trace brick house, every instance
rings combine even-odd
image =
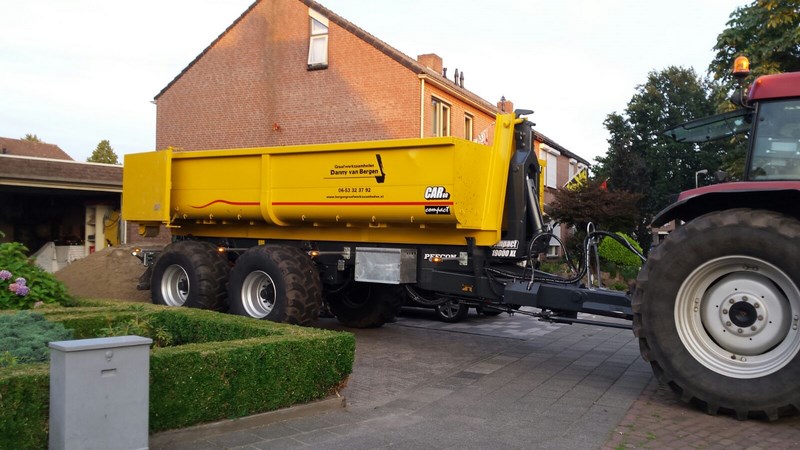
[[[411,58],[312,0],[257,0],[155,97],[157,108],[156,148],[188,150],[269,146],[440,136],[449,135],[489,143],[496,113],[500,110],[512,111],[512,102],[490,103],[465,88],[464,72],[445,68],[441,57],[431,53]],[[541,159],[551,162],[548,187],[554,188],[563,185],[577,168],[588,163],[539,133],[536,146]]]
[[[0,137],[0,233],[0,242],[22,242],[33,253],[48,243],[54,243],[63,262],[84,256],[96,249],[102,249],[109,241],[116,245],[120,223],[118,213],[122,188],[122,166],[76,162],[56,145]],[[45,268],[55,270],[55,265],[49,265]],[[56,255],[51,255],[51,260],[56,261]]]

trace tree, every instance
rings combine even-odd
[[[102,140],[97,146],[90,157],[87,158],[87,162],[92,162],[108,164],[119,164],[117,155],[115,153],[108,140]]]
[[[635,230],[638,220],[638,211],[637,204],[642,196],[639,194],[620,190],[612,191],[601,187],[601,180],[593,179],[573,191],[562,188],[554,193],[554,199],[547,207],[547,215],[557,222],[571,224],[582,230],[591,221],[598,229],[629,232]]]
[[[38,137],[36,134],[32,134],[28,133],[21,140],[38,143],[42,143],[42,142]]]
[[[638,241],[644,248],[648,248],[651,236],[649,225],[654,215],[668,204],[670,196],[688,188],[694,188],[696,170],[707,169],[710,173],[719,169],[727,149],[727,143],[712,142],[701,145],[676,142],[664,134],[665,129],[685,122],[714,114],[716,109],[715,96],[715,87],[706,79],[699,78],[692,68],[670,67],[658,72],[653,71],[648,74],[646,83],[637,86],[636,91],[623,114],[611,113],[604,123],[610,135],[607,156],[597,158],[596,175],[600,178],[608,178],[608,189],[637,193],[642,196],[638,204],[639,213],[635,233]]]
[[[601,187],[602,182],[597,179],[593,179],[577,189],[571,190],[562,188],[555,192],[554,199],[546,208],[548,216],[557,222],[574,226],[574,231],[565,243],[571,258],[581,258],[583,254],[583,241],[587,234],[586,230],[589,223],[593,223],[598,230],[608,230],[618,232],[631,233],[637,229],[639,218],[639,209],[637,205],[643,195],[621,190],[612,191]]]
[[[757,0],[749,5],[737,8],[730,16],[726,29],[718,35],[714,49],[718,52],[709,67],[709,73],[713,75],[715,80],[719,80],[730,87],[733,83],[731,72],[733,61],[737,56],[744,55],[750,57],[752,76],[781,72],[800,71],[800,0]]]

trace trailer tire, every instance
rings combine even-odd
[[[436,306],[435,311],[437,318],[441,321],[448,323],[457,323],[467,317],[469,309],[467,305],[456,300],[450,299],[444,303]]]
[[[182,306],[220,311],[227,310],[226,293],[225,288],[229,272],[229,265],[226,259],[216,251],[216,247],[207,242],[187,240],[170,243],[159,256],[152,267],[152,276],[150,282],[151,297],[154,304],[170,306]]]
[[[229,287],[230,312],[239,315],[278,322],[307,326],[314,324],[319,317],[322,286],[316,267],[307,254],[295,247],[278,245],[263,245],[250,248],[238,258],[230,276]]]
[[[355,328],[377,328],[393,320],[403,303],[404,297],[404,290],[399,286],[374,283],[354,282],[346,289],[340,292],[328,294],[327,301],[331,311],[336,317],[339,322],[348,327]]]
[[[641,353],[661,382],[667,384],[684,401],[698,405],[710,414],[731,413],[740,419],[765,418],[771,420],[800,411],[800,286],[800,221],[766,210],[734,209],[706,214],[675,230],[653,251],[638,278],[633,298],[634,332],[639,339]]]

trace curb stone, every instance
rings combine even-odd
[[[282,421],[306,417],[341,409],[346,407],[346,398],[337,394],[326,399],[235,419],[231,419],[208,423],[185,428],[160,432],[150,435],[149,440],[149,448],[155,450],[169,448],[177,444],[201,440],[220,435],[271,424]]]

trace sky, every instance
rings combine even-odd
[[[442,57],[450,75],[456,68],[465,75],[464,87],[493,104],[504,96],[518,108],[532,109],[535,129],[590,162],[606,153],[608,135],[602,123],[611,112],[623,112],[637,85],[645,83],[648,72],[672,66],[692,67],[702,76],[715,54],[712,49],[734,10],[751,2],[740,0],[506,0],[501,2],[472,0],[318,0],[324,6],[411,57],[431,52]],[[156,106],[151,101],[168,83],[247,9],[254,0],[139,0],[132,2],[101,0],[0,0],[0,132],[0,137],[19,138],[35,133],[42,141],[58,145],[77,161],[86,161],[101,140],[107,139],[118,155],[154,150]]]

